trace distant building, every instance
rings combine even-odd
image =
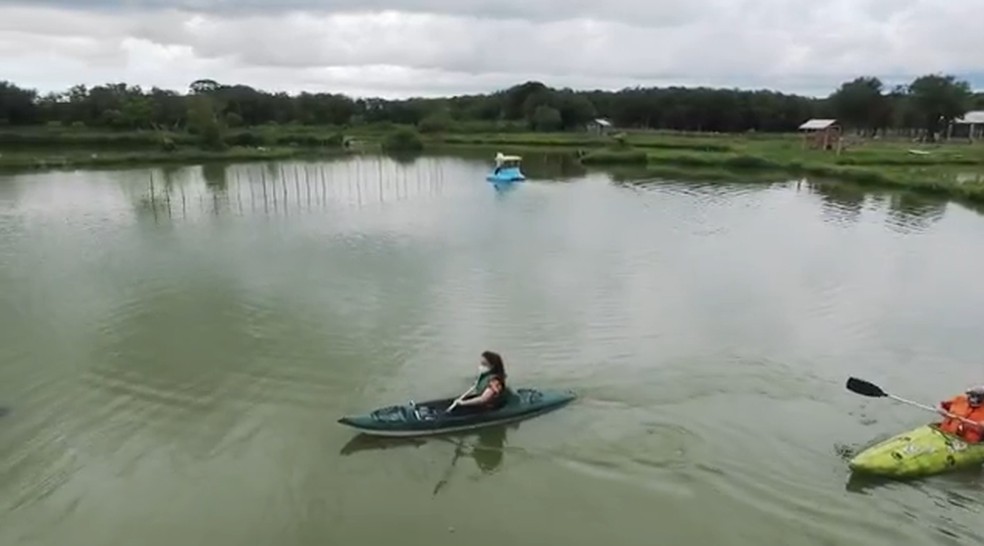
[[[609,134],[615,129],[611,121],[603,118],[597,118],[587,123],[587,127],[588,131],[594,134]]]
[[[842,128],[836,119],[810,119],[797,128],[803,135],[803,145],[804,149],[834,150],[839,154],[841,150],[841,144]]]
[[[970,111],[960,118],[953,121],[950,127],[949,134],[950,138],[967,138],[971,140],[984,138],[984,111]]]

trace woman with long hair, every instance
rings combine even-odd
[[[481,372],[475,385],[466,397],[457,402],[456,407],[465,407],[476,410],[496,409],[506,402],[506,376],[502,356],[489,350],[482,353],[479,368]]]

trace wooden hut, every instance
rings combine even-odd
[[[811,119],[799,126],[799,130],[803,135],[803,149],[835,150],[839,155],[842,145],[842,129],[839,123],[834,119]]]

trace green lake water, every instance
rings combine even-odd
[[[0,546],[478,545],[963,545],[983,542],[984,475],[974,471],[898,484],[851,480],[845,454],[934,418],[921,410],[852,395],[843,388],[850,374],[870,379],[899,395],[932,404],[984,379],[984,217],[961,206],[896,194],[870,195],[847,186],[818,186],[799,181],[768,185],[695,184],[584,171],[563,158],[529,158],[529,182],[498,188],[484,181],[488,158],[428,157],[402,162],[367,155],[335,161],[0,175]],[[503,429],[460,437],[400,442],[365,442],[335,420],[390,403],[457,395],[474,379],[481,350],[503,353],[511,385],[574,389],[580,398],[562,410]]]

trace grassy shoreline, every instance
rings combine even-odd
[[[0,172],[10,173],[84,168],[130,166],[149,166],[169,164],[227,162],[270,161],[305,158],[336,157],[345,153],[342,149],[337,151],[317,150],[306,148],[281,148],[260,150],[252,148],[232,148],[224,151],[211,151],[194,149],[171,152],[147,151],[73,152],[40,155],[28,154],[0,155]]]
[[[680,178],[695,178],[750,179],[757,175],[790,175],[850,181],[860,185],[902,188],[984,203],[984,144],[955,143],[923,145],[902,141],[848,141],[843,153],[804,149],[797,135],[770,134],[722,135],[639,131],[623,133],[614,137],[584,133],[518,133],[432,134],[418,135],[423,151],[467,149],[488,149],[490,161],[495,153],[529,153],[556,152],[570,154],[587,167],[608,169],[620,167],[644,168],[653,174],[672,172]],[[0,131],[0,168],[6,171],[193,162],[273,160],[307,157],[332,157],[349,152],[345,144],[354,140],[356,149],[379,151],[395,131],[408,132],[407,127],[335,127],[271,126],[230,130],[222,137],[229,148],[223,151],[206,151],[195,147],[196,137],[187,134],[147,131],[121,132],[42,127]],[[164,152],[161,145],[167,139],[176,149]],[[960,179],[961,169],[975,175]]]
[[[611,139],[575,137],[570,139],[583,165],[607,169],[620,166],[641,168],[655,176],[670,174],[679,179],[749,180],[759,177],[791,176],[851,182],[861,186],[904,189],[984,204],[984,144],[960,142],[927,145],[903,141],[848,140],[842,153],[805,149],[798,135],[687,135],[660,133],[642,133]],[[526,140],[520,135],[493,135],[483,141],[481,137],[471,137],[469,141],[501,147],[504,153],[539,148],[547,143],[554,148],[562,148],[563,138],[534,137]]]

